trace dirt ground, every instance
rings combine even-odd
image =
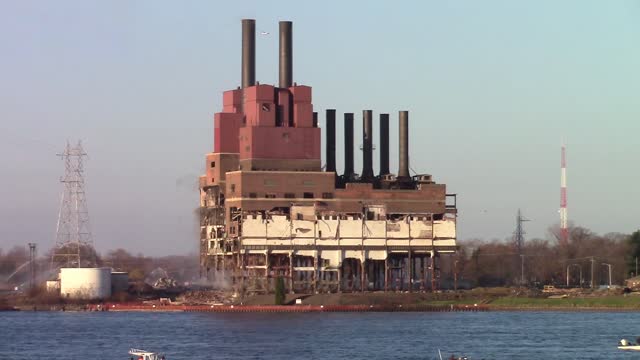
[[[290,294],[286,296],[286,304],[295,304],[296,299],[300,299],[302,304],[311,305],[389,305],[412,304],[417,304],[435,301],[454,301],[459,300],[459,295],[454,293],[447,294],[443,293],[397,293],[372,292],[368,293],[342,293],[320,294]],[[246,305],[274,305],[274,294],[266,295],[254,295],[242,300],[242,303]]]

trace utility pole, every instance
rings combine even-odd
[[[569,264],[567,267],[567,275],[566,273],[567,279],[566,278],[567,284],[566,282],[568,288],[570,284],[570,268],[573,266],[577,266],[579,270],[579,285],[582,289],[582,267],[580,264],[572,263],[574,264]]]
[[[30,267],[30,289],[33,290],[36,286],[36,244],[34,243],[28,243],[29,247]]]
[[[458,274],[457,263],[458,265],[458,260],[455,260],[454,263],[454,291],[457,291]]]
[[[518,209],[516,221],[516,229],[514,233],[514,242],[517,252],[520,257],[521,263],[521,274],[520,285],[524,285],[525,281],[524,280],[524,254],[523,256],[522,251],[524,244],[524,236],[525,232],[523,227],[523,223],[530,220],[523,217],[520,209]]]
[[[521,260],[521,284],[524,284],[524,255],[522,254],[520,254]]]
[[[602,263],[602,265],[607,266],[609,271],[609,288],[611,287],[612,283],[612,265],[608,263]]]
[[[595,261],[594,257],[591,257],[591,287],[592,289],[595,288],[594,275],[594,271]]]

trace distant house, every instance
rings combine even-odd
[[[630,288],[631,289],[640,289],[640,276],[636,276],[625,280],[626,287]]]

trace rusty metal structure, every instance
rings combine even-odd
[[[321,130],[312,106],[312,87],[293,83],[292,22],[280,22],[279,86],[260,84],[255,81],[255,20],[245,19],[242,23],[242,87],[223,92],[223,110],[214,115],[214,150],[206,156],[206,172],[200,179],[200,262],[202,275],[212,280],[225,281],[246,293],[273,292],[276,278],[283,277],[287,291],[299,293],[363,291],[427,291],[437,289],[439,276],[438,261],[440,254],[456,252],[456,194],[447,194],[445,185],[435,183],[430,175],[411,175],[409,171],[409,113],[399,110],[399,168],[396,176],[389,171],[389,114],[380,114],[380,169],[376,176],[373,167],[373,110],[363,110],[362,174],[354,172],[354,113],[344,113],[344,172],[339,176],[336,167],[336,109],[326,110],[326,165],[323,170],[321,155]]]

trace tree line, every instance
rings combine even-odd
[[[129,278],[134,281],[148,280],[149,276],[167,276],[180,281],[189,281],[198,278],[198,259],[196,255],[173,255],[157,257],[146,256],[140,253],[133,254],[124,249],[111,250],[101,256],[92,248],[84,246],[79,250],[83,259],[92,259],[90,266],[105,267],[110,267],[117,271],[124,271],[129,273]],[[25,266],[29,261],[29,251],[27,246],[15,246],[6,252],[0,249],[0,286],[16,286],[28,281],[30,266]],[[56,264],[52,264],[53,248],[37,259],[37,270],[39,275],[47,275],[55,278],[55,271],[50,271],[50,267],[77,266],[77,263],[65,264],[63,258],[54,258]],[[73,249],[62,253],[72,253],[77,249]],[[52,279],[39,277],[41,281]]]
[[[612,284],[623,285],[625,279],[637,275],[640,255],[640,230],[631,234],[611,233],[599,235],[586,228],[574,226],[570,228],[569,242],[565,244],[559,242],[559,228],[550,229],[549,239],[528,239],[519,250],[513,241],[472,239],[458,241],[459,249],[455,255],[441,255],[438,269],[443,288],[453,288],[455,283],[459,284],[459,288],[468,287],[567,285],[574,287],[579,286],[583,287],[609,285],[609,270]],[[129,272],[131,280],[145,280],[158,269],[162,269],[164,274],[179,281],[188,281],[198,278],[199,272],[197,255],[153,257],[130,253],[124,249],[112,250],[101,256],[92,249],[81,249],[83,257],[94,258],[97,266],[111,267],[116,270]],[[15,285],[27,281],[29,277],[29,266],[23,266],[30,260],[27,246],[17,246],[5,252],[0,248],[0,283]],[[50,266],[52,249],[37,261],[40,272]]]
[[[613,285],[623,285],[625,279],[637,275],[638,257],[640,257],[640,230],[631,234],[611,233],[599,235],[586,228],[574,226],[570,228],[569,241],[565,244],[559,241],[559,228],[550,229],[550,239],[533,239],[526,241],[520,249],[510,239],[505,241],[472,239],[459,242],[460,249],[454,256],[442,257],[441,270],[442,278],[449,282],[456,274],[460,284],[473,287],[514,286],[540,286],[545,285],[583,287],[609,285],[609,275]]]

